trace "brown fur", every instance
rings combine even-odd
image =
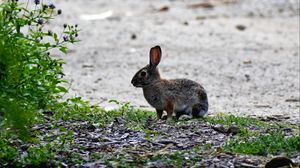
[[[164,110],[167,112],[167,116],[168,118],[172,117],[174,106],[174,102],[172,101],[168,101]]]

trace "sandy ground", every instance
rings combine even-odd
[[[163,52],[162,62],[159,66],[162,76],[166,78],[189,78],[202,84],[208,93],[210,106],[209,113],[214,114],[218,112],[231,113],[239,115],[256,115],[261,116],[282,115],[290,121],[299,122],[299,77],[299,0],[245,0],[209,1],[212,6],[200,7],[196,5],[190,6],[204,2],[200,0],[165,0],[161,1],[145,0],[141,1],[127,0],[86,0],[57,0],[55,5],[63,10],[63,16],[58,18],[53,25],[60,26],[65,22],[79,24],[81,42],[71,47],[70,53],[63,57],[67,63],[65,67],[66,78],[71,82],[70,95],[76,95],[107,108],[113,105],[107,100],[114,99],[124,102],[131,102],[132,105],[144,108],[150,108],[143,96],[142,90],[133,87],[130,82],[135,72],[148,63],[148,55],[150,47],[157,45],[161,45]],[[237,26],[244,27],[241,31]]]

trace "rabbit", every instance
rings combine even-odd
[[[163,111],[167,111],[167,119],[172,118],[174,112],[177,120],[182,116],[180,115],[189,115],[193,118],[197,118],[202,117],[208,112],[208,100],[206,92],[204,88],[199,84],[191,80],[187,79],[176,79],[168,80],[161,77],[157,67],[160,62],[162,53],[160,46],[156,46],[150,49],[150,63],[136,73],[132,79],[131,82],[134,87],[141,87],[145,98],[150,105],[156,109],[157,117],[158,119],[162,119]]]

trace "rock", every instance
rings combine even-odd
[[[243,64],[251,64],[253,62],[249,59],[247,59],[243,61]]]
[[[168,6],[164,6],[160,8],[159,11],[160,12],[165,12],[169,10],[169,7]]]
[[[205,8],[210,9],[214,8],[214,5],[212,3],[208,2],[203,2],[199,3],[188,5],[188,8]]]
[[[286,99],[285,102],[300,102],[300,98],[288,98],[290,99]]]
[[[245,73],[245,77],[247,82],[250,81],[250,75],[246,74]]]
[[[296,164],[291,161],[291,160],[285,157],[278,157],[274,158],[268,162],[266,163],[265,168],[272,168],[287,167],[296,167]]]
[[[135,40],[137,38],[136,34],[132,34],[131,37],[132,40]]]
[[[212,129],[218,132],[225,133],[227,133],[228,130],[222,125],[218,124],[214,126],[212,126]]]
[[[236,126],[230,126],[227,131],[228,134],[236,135],[236,134],[241,132],[240,128],[239,128]]]
[[[237,29],[241,31],[244,31],[246,28],[246,26],[242,25],[237,25],[236,28]]]
[[[83,63],[82,68],[93,68],[95,66],[93,65],[84,64]]]

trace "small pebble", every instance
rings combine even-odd
[[[236,28],[241,31],[244,31],[246,28],[246,26],[242,25],[237,25]]]
[[[137,38],[136,34],[132,34],[131,37],[132,40],[135,40]]]

